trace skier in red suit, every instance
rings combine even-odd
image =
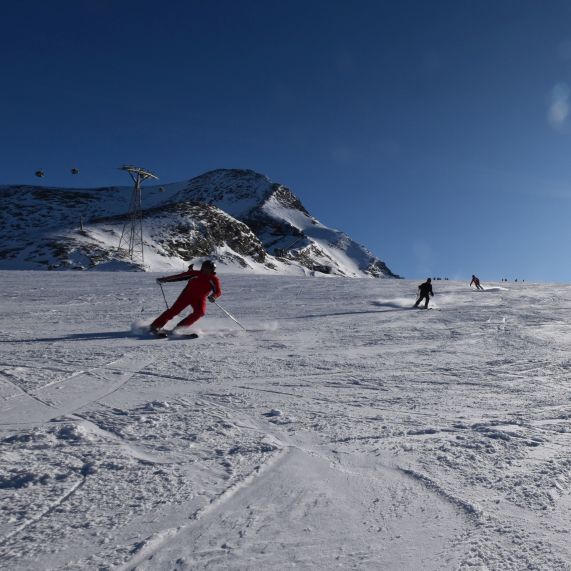
[[[163,328],[165,324],[189,306],[192,306],[193,312],[177,324],[176,328],[189,327],[206,314],[206,300],[213,302],[222,295],[220,281],[215,271],[216,267],[212,261],[208,260],[202,263],[200,271],[194,270],[191,263],[188,271],[171,276],[158,278],[156,282],[163,283],[181,281],[188,281],[188,283],[173,305],[157,318],[153,322],[150,327],[153,332],[157,333]]]

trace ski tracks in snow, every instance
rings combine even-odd
[[[136,373],[143,369],[153,361],[153,357],[141,356],[134,352],[123,356],[119,359],[88,371],[74,374],[63,380],[51,382],[32,392],[26,391],[11,383],[16,393],[11,397],[0,401],[0,427],[4,429],[17,425],[39,425],[54,419],[71,413],[89,404],[97,401],[107,396],[120,388]],[[21,419],[32,419],[25,422]]]
[[[281,569],[297,568],[358,567],[412,569],[427,565],[431,568],[443,568],[455,563],[444,548],[449,540],[464,533],[468,524],[465,514],[396,470],[371,464],[365,459],[359,471],[346,466],[342,458],[334,460],[296,446],[288,446],[238,484],[224,493],[205,509],[192,517],[193,522],[177,529],[168,529],[147,539],[135,556],[119,569],[163,569],[262,568],[270,563]]]
[[[291,440],[282,429],[269,422],[258,422],[238,411],[218,406],[222,417],[243,429],[253,431],[275,446],[276,450],[244,477],[190,516],[190,523],[154,533],[135,547],[133,556],[120,567],[120,571],[165,569],[260,568],[272,564],[281,569],[342,567],[412,569],[426,565],[433,569],[449,567],[458,563],[456,556],[451,556],[448,543],[469,532],[471,512],[396,467],[368,455],[350,454],[318,445],[307,438]]]
[[[359,296],[353,280],[291,280],[276,305],[276,281],[227,277],[230,309],[248,324],[263,322],[271,308],[280,331],[268,328],[258,335],[214,334],[192,342],[166,343],[115,335],[111,324],[132,319],[133,295],[120,304],[100,305],[88,316],[72,313],[75,323],[51,326],[58,338],[6,343],[6,381],[0,382],[0,413],[19,403],[6,428],[2,478],[3,553],[13,569],[197,569],[318,568],[463,570],[476,569],[570,569],[566,538],[570,512],[571,464],[569,453],[568,335],[565,330],[570,291],[561,287],[557,308],[551,308],[551,286],[476,296],[460,284],[437,284],[435,300],[441,311],[402,311],[401,305],[414,303],[415,282],[359,283]],[[18,322],[23,334],[33,330],[45,304],[42,300],[32,320]],[[69,375],[61,381],[51,381],[46,365]],[[102,289],[115,287],[107,276],[90,276],[90,285],[101,279]],[[134,292],[139,292],[141,276],[123,276]],[[223,328],[218,318],[210,313],[204,327]],[[96,332],[68,335],[87,323]],[[111,360],[110,354],[123,357],[92,369],[89,365]],[[56,301],[70,301],[63,285]],[[44,278],[60,284],[57,274]]]
[[[120,441],[117,437],[100,429],[92,423],[72,413],[107,396],[118,390],[136,373],[148,365],[153,359],[130,354],[89,371],[77,373],[62,380],[49,383],[31,393],[4,379],[4,386],[9,385],[12,390],[10,397],[0,400],[0,428],[8,431],[25,425],[28,429],[66,416],[85,432],[92,432],[109,439]],[[48,502],[34,515],[25,519],[0,539],[0,549],[12,539],[48,516],[62,505],[85,484],[91,470],[91,463],[85,463],[78,471],[76,481],[60,495]],[[132,457],[149,462],[160,461],[131,446],[127,446],[119,442]],[[11,482],[4,479],[1,483],[3,487],[19,487],[25,483]],[[32,472],[16,478],[32,478]]]

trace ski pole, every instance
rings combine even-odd
[[[165,296],[163,288],[161,283],[159,282],[158,282],[161,289],[162,294],[166,305],[167,309],[169,309],[169,306]]]
[[[237,324],[244,330],[247,331],[245,327],[235,318],[225,309],[219,304],[214,300],[213,304],[214,303],[220,309],[231,319]]]

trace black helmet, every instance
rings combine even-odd
[[[201,266],[201,270],[206,270],[204,269],[210,270],[213,272],[215,271],[216,267],[216,265],[211,260],[207,260],[203,262]]]

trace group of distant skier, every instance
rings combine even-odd
[[[430,297],[434,295],[432,287],[432,282],[431,278],[427,278],[426,282],[423,283],[418,286],[419,293],[418,298],[416,302],[413,307],[418,308],[421,302],[425,299],[424,309],[428,309],[429,301]],[[469,285],[472,286],[473,284],[478,291],[485,291],[478,277],[472,274],[472,279]]]
[[[194,311],[176,325],[175,330],[186,330],[206,314],[207,300],[213,303],[222,295],[222,291],[220,281],[216,273],[216,265],[210,260],[206,260],[201,265],[200,270],[194,270],[193,264],[190,264],[187,271],[175,275],[162,277],[157,279],[158,284],[173,282],[187,281],[188,283],[172,306],[168,308],[150,324],[150,331],[159,336],[166,335],[164,327],[169,321],[178,315],[190,305]],[[428,309],[430,297],[434,296],[431,277],[418,286],[419,294],[413,307],[417,309],[424,299],[424,309]],[[473,275],[469,286],[474,285],[477,290],[484,290],[477,276]]]

